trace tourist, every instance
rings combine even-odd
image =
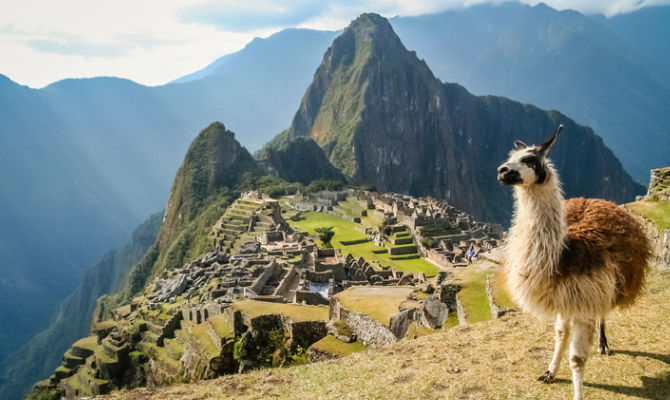
[[[471,245],[467,252],[466,253],[467,262],[468,266],[472,264],[474,255],[474,245]]]

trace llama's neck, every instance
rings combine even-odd
[[[506,262],[509,268],[516,269],[519,274],[553,274],[557,266],[566,239],[566,225],[563,204],[563,196],[558,176],[550,165],[546,181],[542,184],[535,184],[528,186],[515,186],[515,213],[512,226],[510,229],[506,252]]]

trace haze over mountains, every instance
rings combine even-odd
[[[250,151],[256,150],[289,125],[326,50],[338,33],[289,28],[266,39],[253,40],[243,51],[223,57],[207,68],[160,87],[148,87],[118,78],[64,80],[39,90],[28,89],[0,76],[0,171],[11,171],[0,176],[0,305],[5,311],[0,318],[0,367],[8,353],[46,324],[55,304],[75,286],[82,272],[106,251],[124,242],[146,216],[164,207],[177,168],[194,134],[214,120],[221,120]],[[644,10],[606,20],[588,18],[574,12],[558,12],[542,5],[535,7],[505,4],[497,6],[481,6],[429,16],[391,19],[391,24],[406,47],[426,59],[426,65],[439,79],[464,85],[444,85],[429,79],[430,94],[444,91],[443,101],[465,101],[472,105],[469,116],[488,121],[478,128],[477,146],[483,146],[498,133],[507,147],[520,133],[531,142],[550,130],[562,117],[516,103],[508,110],[497,97],[474,99],[465,89],[477,94],[494,94],[560,111],[581,124],[593,127],[637,180],[647,179],[648,170],[670,160],[670,136],[667,132],[670,105],[664,40],[653,44],[654,32],[664,32],[658,18]],[[599,163],[573,165],[572,174],[586,172],[583,183],[592,183],[594,191],[631,198],[633,189],[630,181],[617,168],[613,181],[600,185],[606,171],[617,162],[588,129],[574,125],[582,140],[564,144],[565,166],[570,155],[584,150],[597,151]],[[492,209],[499,197],[484,197],[473,179],[462,182],[462,203],[485,198],[492,204],[477,204],[479,214]],[[310,152],[313,161],[337,177],[310,140],[294,146]],[[296,172],[292,157],[280,152],[274,156],[275,169]],[[503,131],[481,112],[494,109],[511,118]],[[445,194],[446,183],[418,182],[422,190]],[[334,148],[325,147],[327,156],[350,176],[355,176],[346,161],[339,165],[332,158]],[[519,132],[515,124],[525,117],[534,130]],[[285,175],[289,180],[308,181],[314,176]],[[385,180],[386,189],[411,190]],[[443,143],[452,153],[449,160],[457,159],[459,149]],[[583,184],[570,193],[591,194]],[[484,176],[492,166],[487,164],[475,173]],[[473,159],[488,149],[484,146],[472,154]],[[467,161],[467,172],[475,172],[475,164]],[[375,177],[359,175],[361,182]]]

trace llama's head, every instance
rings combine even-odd
[[[549,139],[539,146],[529,146],[519,140],[515,141],[515,148],[510,152],[508,160],[497,169],[498,173],[498,180],[505,185],[524,185],[541,184],[545,182],[550,171],[550,166],[548,162],[547,156],[557,137],[563,126],[562,123]]]

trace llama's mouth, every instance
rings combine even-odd
[[[498,174],[498,180],[505,185],[512,185],[522,183],[522,180],[519,172],[515,170],[507,170],[506,172]]]

